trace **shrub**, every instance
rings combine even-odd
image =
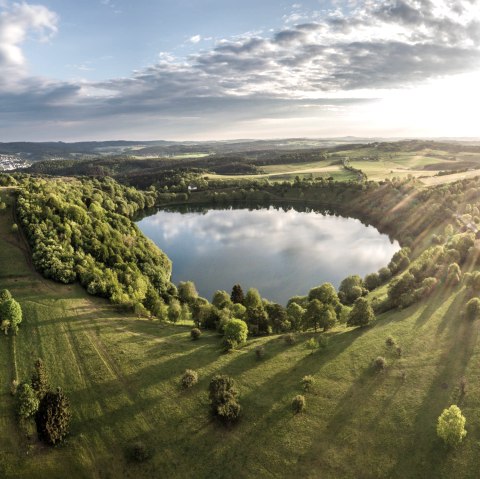
[[[365,326],[375,319],[375,315],[372,308],[370,304],[366,298],[361,297],[356,300],[352,309],[349,315],[347,323],[348,326]]]
[[[367,275],[364,279],[364,284],[366,288],[370,291],[372,291],[378,287],[381,283],[379,273],[372,273]]]
[[[192,387],[196,384],[198,383],[198,374],[195,370],[187,369],[183,375],[181,379],[181,384],[184,389],[188,389]]]
[[[460,444],[467,433],[465,426],[466,420],[461,411],[456,405],[451,405],[449,408],[444,410],[438,419],[437,426],[437,435],[444,441],[446,445],[454,447]]]
[[[329,342],[329,338],[325,336],[320,336],[320,337],[317,342],[319,350],[320,349],[326,349],[328,346]]]
[[[139,463],[148,461],[153,455],[153,451],[147,446],[142,442],[137,442],[127,448],[126,455],[128,460]]]
[[[468,319],[473,320],[478,319],[480,316],[480,299],[475,297],[469,300],[466,305],[466,315]]]
[[[259,360],[263,358],[265,354],[265,350],[264,346],[257,346],[255,349],[255,354],[257,359]]]
[[[402,347],[398,346],[397,345],[396,352],[398,357],[401,357],[403,353],[403,351]]]
[[[311,390],[314,385],[315,381],[314,377],[310,375],[307,375],[302,378],[302,386],[304,391],[307,392]]]
[[[468,386],[467,380],[464,376],[460,379],[459,388],[461,396],[465,396],[467,392]]]
[[[291,404],[293,412],[296,414],[298,414],[304,411],[306,407],[306,400],[304,396],[302,395],[298,395],[293,398],[293,399]]]
[[[381,356],[378,356],[374,361],[374,367],[376,371],[380,372],[385,370],[387,366],[387,363],[385,358]]]
[[[39,407],[39,400],[31,386],[27,383],[21,383],[17,390],[17,414],[22,418],[26,419],[35,415]]]
[[[191,339],[193,340],[197,340],[201,337],[202,333],[200,329],[198,328],[193,328],[190,332]]]
[[[7,300],[12,299],[12,296],[9,290],[7,289],[4,289],[0,290],[0,304]]]
[[[318,348],[318,343],[316,339],[312,337],[305,343],[306,348],[312,350],[314,350]]]
[[[38,398],[41,400],[44,396],[49,388],[48,380],[48,376],[43,362],[41,359],[36,359],[34,366],[34,371],[31,378],[32,389],[36,392]]]
[[[37,432],[40,438],[48,444],[53,445],[60,443],[68,433],[71,416],[69,400],[60,388],[55,392],[47,392],[40,402],[36,417]]]
[[[226,349],[229,350],[233,349],[242,344],[246,342],[248,334],[248,328],[247,324],[243,321],[238,319],[232,319],[225,324],[224,331],[224,344]]]
[[[288,345],[290,346],[295,344],[296,343],[296,339],[294,334],[290,333],[289,333],[285,335],[284,336],[284,342]]]
[[[239,418],[241,410],[241,406],[237,401],[238,392],[235,387],[235,383],[233,379],[225,375],[217,375],[212,378],[209,387],[209,398],[213,415],[226,424],[230,424],[236,422]]]
[[[387,336],[386,342],[385,340],[387,346],[390,347],[394,346],[395,344],[396,343],[394,338],[390,336],[388,338]]]

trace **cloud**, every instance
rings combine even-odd
[[[326,118],[326,112],[340,111],[348,106],[375,100],[377,90],[409,87],[426,81],[476,70],[480,67],[480,45],[479,0],[401,0],[383,1],[371,0],[367,2],[351,2],[349,9],[311,12],[302,11],[297,4],[294,9],[301,22],[269,34],[256,32],[219,42],[210,49],[201,50],[186,58],[176,58],[170,53],[160,52],[157,63],[139,70],[126,78],[115,78],[97,82],[64,82],[28,76],[21,44],[33,33],[39,40],[47,39],[57,31],[58,17],[46,7],[21,3],[9,4],[0,11],[0,129],[7,129],[16,122],[61,122],[87,129],[88,122],[107,128],[109,118],[113,125],[156,124],[173,128],[184,122],[192,132],[198,119],[202,117],[202,127],[220,122],[274,121],[281,118]],[[189,38],[194,45],[203,40],[199,34]]]

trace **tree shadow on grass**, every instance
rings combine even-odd
[[[440,329],[451,335],[450,343],[439,360],[439,372],[431,384],[417,412],[414,423],[414,428],[409,445],[404,449],[387,477],[416,477],[420,478],[431,477],[452,477],[445,468],[448,456],[445,452],[445,448],[436,435],[436,422],[443,409],[451,405],[454,401],[452,390],[463,375],[473,354],[478,335],[479,325],[451,316],[458,306],[457,301],[454,301],[446,313]],[[458,301],[462,299],[460,294]],[[414,470],[415,476],[411,475]]]

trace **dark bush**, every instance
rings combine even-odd
[[[471,320],[474,320],[479,318],[480,314],[480,299],[476,297],[469,300],[466,305],[466,317]]]
[[[55,445],[63,441],[68,432],[71,418],[70,405],[69,401],[60,388],[55,392],[47,392],[40,402],[36,417],[37,431],[40,439],[50,445]]]
[[[302,395],[298,395],[293,398],[293,399],[291,404],[293,412],[296,414],[298,414],[304,411],[306,407],[306,400],[304,396]]]
[[[374,361],[374,367],[376,371],[380,372],[385,370],[387,366],[387,363],[385,358],[381,356],[378,356]]]
[[[265,350],[264,346],[259,346],[255,348],[255,354],[257,359],[259,360],[263,358],[265,354]]]
[[[296,339],[294,334],[290,333],[284,335],[284,342],[288,345],[290,346],[295,344],[296,343]]]
[[[202,333],[200,329],[198,328],[193,328],[190,333],[192,341],[193,340],[197,340],[201,337]]]
[[[153,452],[151,448],[147,446],[142,442],[138,441],[140,442],[136,442],[126,449],[126,456],[129,461],[134,462],[140,463],[148,461],[153,456]]]
[[[181,384],[184,389],[188,389],[192,387],[196,384],[198,383],[198,374],[195,370],[187,369],[183,375],[181,379]]]
[[[241,412],[241,407],[237,401],[238,392],[233,379],[225,375],[217,375],[212,378],[209,387],[209,398],[213,415],[226,424],[232,424],[238,420]]]

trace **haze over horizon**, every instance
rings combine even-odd
[[[304,137],[480,137],[476,113],[480,106],[480,0],[306,1],[296,3],[268,0],[261,2],[246,0],[240,4],[216,0],[163,1],[87,0],[80,5],[72,0],[39,0],[35,3],[0,0],[0,141],[72,141],[113,139],[144,140],[222,140],[240,138],[258,139]]]

